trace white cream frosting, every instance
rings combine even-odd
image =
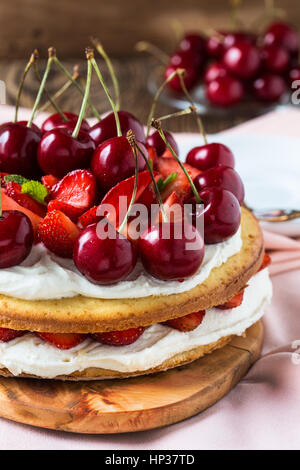
[[[255,275],[249,282],[245,292],[242,304],[234,309],[222,310],[214,308],[208,310],[201,324],[193,331],[184,333],[161,324],[157,324],[147,328],[141,337],[131,345],[120,347],[104,345],[88,339],[76,347],[66,351],[57,349],[30,333],[7,343],[0,343],[0,367],[5,367],[14,375],[25,373],[47,378],[54,378],[59,375],[68,375],[76,371],[81,371],[91,367],[103,368],[127,373],[146,370],[157,366],[176,354],[193,349],[198,346],[208,344],[228,335],[240,335],[250,326],[261,318],[264,308],[270,301],[272,293],[272,285],[266,268]]]
[[[147,297],[153,295],[168,295],[187,291],[204,282],[213,268],[222,265],[227,259],[240,251],[242,245],[241,228],[236,234],[224,242],[213,245],[206,245],[204,259],[197,273],[182,282],[174,281],[160,281],[144,271],[140,263],[128,279],[113,285],[103,286],[93,284],[78,272],[72,260],[57,257],[41,244],[34,246],[29,256],[21,265],[10,268],[0,270],[0,293],[6,295],[29,300],[57,299],[79,295],[90,297],[107,299]]]

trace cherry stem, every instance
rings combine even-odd
[[[244,26],[240,19],[238,18],[238,14],[240,6],[242,2],[242,0],[231,0],[231,15],[232,21],[234,28],[238,29],[239,27]]]
[[[62,96],[72,84],[72,82],[68,80],[51,98],[52,99],[48,99],[48,101],[38,109],[38,113],[40,113],[47,110],[47,109],[50,105],[54,106],[53,105],[51,101],[55,101]],[[72,76],[73,80],[75,80],[76,81],[79,77],[78,65],[74,65],[74,72]],[[67,119],[65,115],[65,121],[69,120]]]
[[[155,180],[152,168],[145,154],[139,145],[137,144],[136,139],[132,130],[127,131],[127,138],[132,148],[135,152],[138,150],[142,156],[147,166],[147,168],[151,176],[155,193],[157,199],[159,204],[163,219],[164,222],[168,222],[168,220],[163,204],[160,192],[157,185],[156,180]]]
[[[46,81],[48,77],[51,67],[53,61],[56,53],[55,49],[51,46],[48,51],[48,59],[46,68],[43,77],[41,81],[39,90],[34,104],[31,116],[26,126],[30,128],[32,124],[43,92],[45,87]]]
[[[179,43],[184,34],[184,28],[182,22],[180,21],[176,18],[171,21],[171,28],[173,29],[177,45]]]
[[[161,85],[158,89],[154,97],[148,117],[147,122],[147,127],[146,138],[148,137],[150,130],[151,126],[151,122],[155,112],[160,96],[164,89],[167,84],[177,75],[177,71],[173,71],[169,76]]]
[[[54,101],[51,97],[46,88],[45,87],[44,91],[46,95],[48,100],[51,104],[53,107],[61,117],[64,122],[65,122],[68,120],[59,107]],[[37,64],[38,59],[37,50],[36,52],[36,59],[34,63],[34,71],[37,79],[41,84],[41,78],[38,67],[38,62]],[[40,110],[37,111],[40,112]]]
[[[194,110],[194,116],[199,130],[204,140],[206,146],[207,142],[207,139],[204,127],[201,119],[196,110],[196,108],[193,100],[185,85],[184,80],[185,70],[183,69],[177,69],[177,73],[180,83],[180,85],[184,94]]]
[[[115,105],[118,112],[120,108],[120,90],[118,80],[112,63],[109,57],[103,47],[101,43],[97,38],[91,37],[91,41],[94,46],[98,52],[104,60],[106,64],[110,74],[112,80],[115,93]]]
[[[168,118],[178,117],[189,114],[194,113],[197,108],[193,107],[195,106],[190,106],[190,107],[180,111],[166,115],[163,116],[158,118],[157,120],[160,121],[170,119]]]
[[[129,215],[135,200],[137,192],[138,182],[138,158],[137,151],[135,147],[132,147],[134,157],[135,161],[135,173],[134,186],[132,195],[131,200],[129,204],[128,209],[125,216],[123,221],[119,228],[119,234],[123,234],[126,224],[127,224]]]
[[[56,64],[60,69],[68,78],[71,83],[77,88],[82,95],[83,97],[84,95],[84,90],[82,86],[76,81],[74,80],[72,76],[60,61],[56,56],[54,59],[54,60]],[[88,103],[94,116],[100,121],[101,121],[101,118],[97,110],[91,102],[89,98]]]
[[[22,75],[17,94],[16,100],[15,111],[14,122],[17,122],[18,118],[18,113],[20,102],[20,100],[23,88],[24,83],[29,70],[35,61],[36,59],[36,55],[37,51],[35,50],[31,55]]]
[[[164,65],[165,65],[169,62],[169,57],[166,53],[156,46],[146,41],[138,41],[140,42],[136,43],[135,48],[138,52],[146,52],[157,59],[160,62]]]
[[[91,61],[93,57],[93,52],[90,51],[90,49],[86,49],[87,67],[87,76],[85,92],[82,103],[78,119],[75,127],[73,131],[72,136],[75,140],[77,138],[80,130],[83,118],[84,118],[87,106],[88,99],[90,91],[92,72],[92,66]]]
[[[118,137],[122,136],[122,134],[119,117],[118,114],[117,109],[108,89],[105,83],[102,75],[96,61],[93,56],[91,60],[93,66],[95,70],[99,80],[103,88],[112,108],[115,118],[117,130],[117,135]]]
[[[153,119],[151,124],[159,133],[166,146],[171,152],[173,156],[179,165],[186,176],[188,180],[194,195],[197,203],[201,205],[202,201],[194,184],[189,174],[182,163],[174,150],[168,142],[161,127],[161,125],[159,121]]]

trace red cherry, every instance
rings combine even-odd
[[[193,68],[198,69],[202,66],[204,59],[204,57],[200,55],[197,51],[191,50],[184,51],[182,50],[178,50],[180,51],[175,51],[170,57],[170,59],[169,64],[175,67],[176,68]]]
[[[98,182],[102,191],[107,191],[121,181],[135,174],[135,162],[132,149],[126,137],[124,135],[119,137],[114,137],[103,142],[96,150],[93,155],[91,162],[91,170]],[[138,165],[139,171],[144,171],[146,164],[142,156],[138,152]],[[145,154],[147,156],[147,150],[143,144],[139,143],[139,145]]]
[[[198,230],[189,224],[162,222],[151,227],[141,234],[139,241],[139,246],[141,258],[145,269],[154,277],[162,280],[177,279],[183,279],[192,276],[197,271],[201,264],[203,259],[205,249],[203,240]],[[193,249],[189,249],[188,244],[193,243]],[[182,237],[180,235],[182,229]]]
[[[209,65],[204,72],[204,82],[207,84],[212,81],[225,76],[228,75],[228,72],[224,66],[224,65],[219,62],[216,62]]]
[[[184,67],[186,72],[184,77],[183,78],[184,83],[187,89],[188,90],[192,89],[195,85],[197,82],[199,77],[198,70],[194,67]],[[171,80],[169,81],[167,86],[173,91],[180,93],[182,92],[182,88],[178,76],[176,76]],[[164,76],[165,81],[169,76],[175,72],[178,67],[170,64],[165,68],[164,75]]]
[[[179,45],[179,49],[183,51],[189,51],[191,50],[199,53],[203,53],[205,49],[205,47],[206,41],[204,37],[199,34],[195,33],[189,33],[184,36]]]
[[[209,83],[206,87],[206,97],[211,104],[216,106],[227,107],[236,104],[242,100],[244,96],[244,88],[242,82],[238,79],[234,77],[228,75],[226,76],[217,78]]]
[[[223,57],[223,63],[227,70],[238,77],[244,79],[248,79],[252,77],[256,74],[259,69],[260,65],[260,54],[258,49],[247,41],[240,41],[228,49],[226,51]]]
[[[255,35],[249,33],[241,32],[229,32],[225,34],[223,42],[223,46],[225,50],[226,50],[233,46],[242,41],[251,44],[255,45],[257,38]]]
[[[27,257],[31,250],[34,239],[33,228],[30,219],[24,213],[14,210],[8,211],[4,210],[0,219],[0,268],[6,268],[18,265]]]
[[[47,132],[41,139],[38,149],[38,162],[40,167],[44,174],[51,174],[59,178],[61,178],[72,170],[85,168],[89,167],[90,161],[95,148],[95,144],[86,132],[79,132],[78,137],[74,138],[69,130],[60,128]]]
[[[0,170],[7,173],[24,175],[22,176],[33,178],[38,176],[39,172],[37,161],[37,150],[41,137],[35,130],[27,127],[22,124],[10,122],[5,124],[0,127]]]
[[[272,74],[264,74],[256,79],[253,84],[253,89],[255,97],[261,101],[268,102],[275,102],[279,100],[286,91],[286,86],[284,81],[282,77],[278,75]]]
[[[233,154],[229,148],[225,145],[220,143],[211,143],[196,147],[190,150],[186,158],[186,162],[192,166],[202,171],[208,170],[210,168],[215,167],[219,165],[224,165],[229,167],[234,168],[235,163]]]
[[[234,169],[227,166],[220,165],[216,167],[211,168],[200,174],[194,179],[194,183],[199,193],[203,190],[208,188],[215,187],[225,189],[233,193],[239,201],[240,205],[243,203],[245,194],[243,182],[238,174]]]
[[[153,132],[147,137],[146,142],[148,146],[153,147],[154,147],[158,156],[160,156],[164,153],[166,149],[166,145],[159,134],[160,133],[156,130]],[[174,138],[170,132],[166,131],[164,131],[165,137],[168,142],[177,154],[178,154],[178,146]]]
[[[41,129],[43,133],[45,133],[49,131],[54,129],[63,124],[64,125],[68,123],[71,124],[71,123],[75,126],[79,116],[73,113],[63,111],[64,116],[68,119],[68,121],[64,121],[60,114],[58,113],[53,114],[46,119],[42,125]],[[86,130],[87,132],[90,128],[90,127],[88,123],[84,118],[81,125],[81,130]]]
[[[229,191],[225,189],[212,188],[201,191],[200,196],[205,205],[204,214],[204,235],[205,243],[210,244],[218,243],[224,241],[236,233],[240,225],[241,212],[239,203],[236,197]]]
[[[299,47],[299,37],[298,33],[291,25],[281,22],[275,22],[269,26],[265,34],[264,39],[264,44],[268,46],[275,45],[283,47],[291,54],[297,54]]]
[[[115,119],[113,112],[110,112],[107,116],[90,128],[89,134],[95,143],[96,147],[105,141],[113,137],[117,137],[117,131]],[[143,126],[139,120],[135,116],[125,111],[118,111],[118,115],[119,117],[122,134],[126,136],[127,132],[132,129],[137,141],[141,142],[145,142],[145,135]]]
[[[31,129],[35,131],[35,132],[41,136],[42,136],[42,132],[41,130],[36,124],[32,123],[31,125]],[[24,120],[22,121],[17,121],[17,123],[26,127],[27,127],[28,121],[24,121]]]
[[[279,73],[284,73],[288,66],[290,59],[288,52],[282,47],[275,45],[265,46],[262,50],[262,59],[263,65],[266,70],[270,72]]]
[[[124,236],[116,231],[114,238],[109,237],[102,239],[98,231],[100,222],[89,226],[81,232],[75,243],[73,257],[76,266],[81,273],[90,281],[97,284],[110,284],[120,281],[128,276],[135,267],[137,259],[137,252],[134,244]]]

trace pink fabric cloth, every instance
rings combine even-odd
[[[299,449],[300,421],[300,364],[300,350],[297,356],[296,341],[300,339],[300,242],[269,232],[264,233],[266,247],[270,249],[273,262],[271,269],[274,292],[273,300],[264,317],[265,339],[262,355],[243,380],[225,397],[211,408],[188,420],[162,429],[132,434],[95,436],[77,435],[38,429],[0,419],[0,445],[2,449],[104,449],[109,450],[120,449],[171,449],[175,450],[188,449]],[[227,132],[275,134],[298,136],[300,117],[299,110],[287,109],[258,118]],[[11,118],[13,111],[4,106],[0,107],[0,123]]]

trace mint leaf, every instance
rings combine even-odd
[[[157,185],[160,192],[162,191],[171,183],[178,177],[178,173],[174,173],[173,171],[164,181],[161,177],[157,182]]]
[[[22,184],[21,192],[29,195],[38,202],[42,204],[45,204],[45,199],[48,194],[48,192],[46,188],[43,184],[38,181],[31,180],[27,180],[26,182]]]
[[[11,175],[6,175],[4,178],[5,183],[12,182],[14,182],[18,184],[22,185],[27,182],[30,181],[24,177],[20,175],[14,174],[9,174]]]

